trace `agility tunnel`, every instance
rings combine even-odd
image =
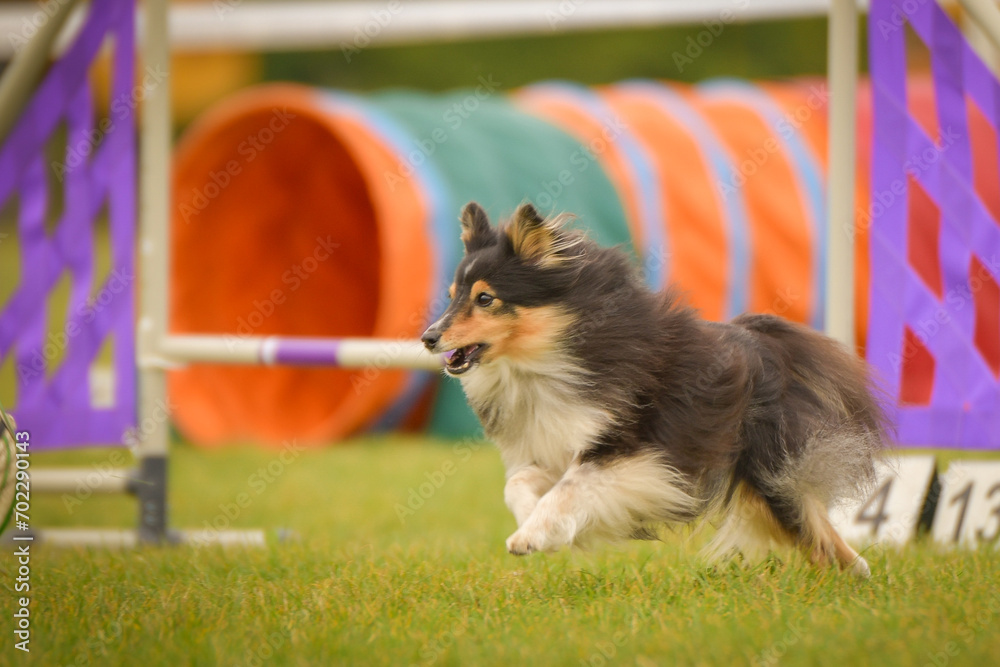
[[[623,244],[634,253],[650,286],[677,283],[706,318],[727,319],[745,311],[771,312],[821,328],[825,269],[826,86],[820,79],[768,84],[723,79],[692,86],[655,81],[633,81],[593,88],[562,82],[538,84],[506,94],[485,78],[475,88],[447,94],[392,92],[358,96],[288,84],[262,86],[225,101],[190,126],[175,154],[171,303],[172,332],[240,336],[287,335],[413,339],[444,309],[446,289],[461,254],[457,217],[465,202],[477,200],[496,221],[527,200],[546,212],[572,211],[578,224],[603,244]],[[392,370],[390,355],[375,367],[357,371],[294,367],[268,368],[202,364],[172,371],[169,382],[177,427],[191,440],[209,445],[242,438],[275,443],[291,438],[324,443],[370,428],[423,428],[451,438],[478,432],[457,382],[432,373]],[[855,268],[857,343],[864,347],[869,309],[868,230],[872,95],[865,84],[859,92],[857,204]],[[934,93],[928,79],[915,79],[907,98],[916,116],[934,115]],[[909,356],[904,391],[919,397],[933,374],[920,355]],[[923,224],[926,238],[910,245],[915,264],[931,266],[931,221]],[[926,218],[927,205],[911,198],[911,215]],[[986,136],[989,125],[971,124],[971,133]],[[997,199],[996,173],[986,189]]]

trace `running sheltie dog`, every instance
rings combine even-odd
[[[864,577],[869,566],[833,529],[826,510],[833,504],[864,491],[874,478],[873,462],[886,442],[887,420],[873,392],[866,364],[841,345],[812,330],[771,315],[745,314],[726,324],[703,321],[670,290],[657,294],[646,288],[627,253],[601,247],[581,233],[564,228],[565,215],[544,220],[531,205],[522,205],[504,226],[493,228],[481,206],[470,202],[460,216],[465,255],[458,267],[445,313],[421,337],[430,352],[444,353],[446,373],[458,377],[489,438],[497,444],[506,468],[505,500],[519,527],[505,543],[511,554],[522,555],[600,539],[651,538],[659,525],[691,522],[700,518],[719,519],[718,532],[707,550],[714,557],[738,551],[753,559],[779,543],[798,545],[815,565],[836,563]]]

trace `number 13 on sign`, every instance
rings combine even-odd
[[[996,542],[1000,534],[1000,461],[957,461],[952,463],[941,479],[942,485],[934,520],[932,534],[935,540],[941,543],[971,546],[983,542]]]

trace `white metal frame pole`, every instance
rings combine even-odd
[[[166,377],[161,365],[157,363],[160,347],[167,333],[168,299],[167,283],[170,257],[169,236],[169,174],[171,134],[169,38],[167,24],[167,0],[144,0],[145,13],[142,38],[142,62],[145,67],[169,73],[159,84],[147,92],[142,110],[140,140],[139,213],[139,312],[137,339],[137,354],[139,369],[138,416],[143,435],[138,446],[139,470],[134,486],[139,505],[139,540],[143,542],[161,542],[167,538],[166,482],[169,429],[166,408]]]
[[[855,0],[831,0],[828,28],[829,143],[828,183],[827,194],[828,202],[825,327],[828,335],[855,349],[854,316],[855,162],[856,158],[855,133],[856,94],[858,75],[858,9]]]
[[[59,36],[65,22],[78,0],[66,0],[57,5],[53,14],[38,28],[38,32],[25,46],[23,51],[7,66],[0,81],[0,143],[4,140],[20,116],[23,109],[33,93],[47,66],[53,45]]]
[[[977,25],[991,42],[995,48],[1000,49],[1000,11],[992,0],[959,0],[960,4],[973,19]]]

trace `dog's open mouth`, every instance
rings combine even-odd
[[[459,375],[468,371],[478,362],[481,355],[486,348],[486,344],[478,343],[454,349],[448,352],[444,353],[445,367],[446,372],[452,375]]]

